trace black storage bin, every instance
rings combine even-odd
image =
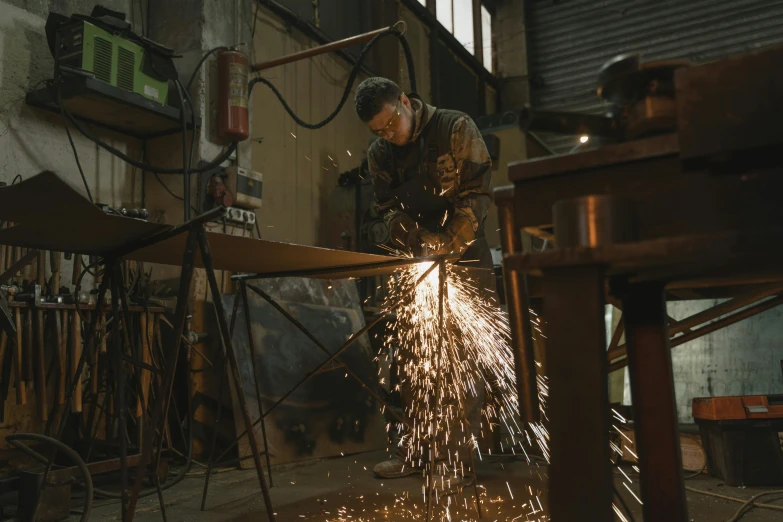
[[[723,479],[726,484],[732,486],[783,486],[783,451],[781,439],[783,435],[783,419],[706,420],[696,418],[696,422],[699,426],[702,443],[707,457],[708,468],[711,475]]]

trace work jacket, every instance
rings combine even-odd
[[[443,238],[444,251],[463,254],[463,260],[479,260],[481,266],[491,266],[491,256],[484,235],[483,225],[492,199],[491,186],[491,161],[484,141],[474,122],[464,113],[436,108],[426,104],[415,94],[409,94],[415,113],[415,126],[410,142],[404,146],[396,146],[385,140],[377,139],[368,150],[368,164],[374,187],[377,208],[389,228],[390,246],[403,252],[421,253],[419,241],[423,232],[437,233]]]

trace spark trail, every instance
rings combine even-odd
[[[438,499],[439,493],[450,490],[452,481],[473,473],[472,453],[477,452],[480,459],[477,436],[504,427],[504,450],[520,455],[532,462],[528,449],[533,445],[549,461],[548,432],[542,423],[523,424],[519,420],[513,361],[507,317],[496,304],[487,299],[463,268],[447,265],[444,301],[444,329],[439,329],[439,275],[436,269],[411,293],[413,285],[431,267],[429,262],[409,266],[389,282],[389,302],[394,302],[410,292],[410,296],[397,312],[391,335],[384,340],[386,348],[399,347],[398,359],[399,385],[407,406],[406,413],[412,427],[400,437],[400,446],[404,449],[406,465],[428,470],[430,442],[435,446],[435,501],[441,500],[448,520],[450,500]],[[538,378],[540,408],[544,415],[548,390],[545,377]],[[539,509],[532,509],[525,519],[545,521],[549,518]],[[531,492],[531,507],[540,492]],[[426,496],[429,484],[425,483],[422,493]]]

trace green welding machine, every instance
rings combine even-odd
[[[177,78],[173,63],[173,51],[134,33],[124,14],[97,5],[90,15],[73,15],[69,17],[50,12],[46,26],[47,39],[55,61],[55,77],[70,73],[88,74],[115,87],[138,94],[165,105],[168,100],[169,80]]]

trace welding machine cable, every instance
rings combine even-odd
[[[253,88],[256,84],[261,83],[269,87],[279,100],[287,112],[299,126],[313,130],[321,128],[333,120],[342,109],[348,99],[357,76],[370,49],[384,36],[393,35],[398,38],[405,54],[412,92],[416,91],[415,69],[410,48],[406,38],[396,27],[392,26],[387,30],[379,34],[364,46],[350,74],[341,99],[334,111],[323,120],[317,123],[307,123],[297,116],[293,111],[277,88],[267,79],[259,76],[250,81],[247,93],[252,93]]]

